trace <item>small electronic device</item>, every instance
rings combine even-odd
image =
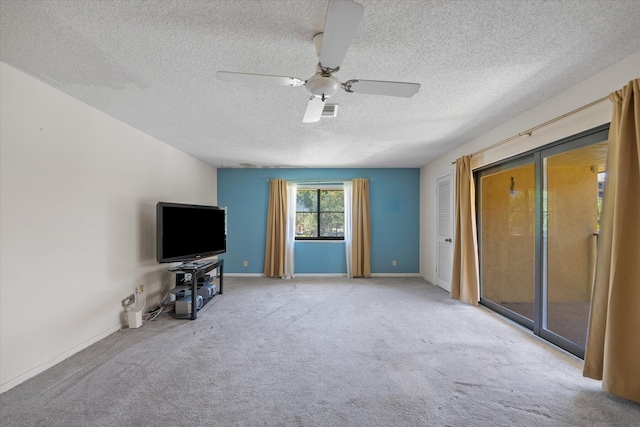
[[[189,286],[176,286],[176,287],[172,289],[168,292],[175,295],[175,300],[178,300],[184,297],[190,296],[191,294],[191,287]]]
[[[212,283],[207,284],[199,287],[198,290],[198,295],[202,296],[204,299],[208,299],[212,297],[216,294],[216,285]]]
[[[128,310],[126,311],[127,315],[127,320],[128,326],[130,329],[139,328],[142,326],[142,311],[140,310]]]
[[[175,305],[175,315],[187,315],[192,313],[192,296],[187,296],[176,300]],[[196,311],[203,307],[203,297],[200,295],[196,295]]]
[[[204,284],[208,284],[212,279],[211,275],[208,274],[202,277],[199,277],[197,282],[198,284],[198,286],[200,286]]]

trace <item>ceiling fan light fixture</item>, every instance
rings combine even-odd
[[[328,98],[334,95],[341,87],[340,81],[336,78],[330,75],[317,74],[312,77],[306,82],[306,86],[309,92],[314,96]]]

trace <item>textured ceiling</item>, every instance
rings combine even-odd
[[[640,49],[640,0],[482,1],[428,1],[362,0],[364,15],[337,77],[344,81],[354,78],[414,82],[422,84],[420,91],[410,99],[340,92],[329,101],[339,104],[338,117],[307,124],[301,122],[309,97],[305,88],[274,87],[218,81],[214,74],[219,70],[282,75],[306,79],[314,75],[317,58],[311,36],[323,29],[327,0],[258,1],[73,1],[2,0],[0,26],[1,60],[130,125],[215,166],[234,167],[247,163],[261,167],[418,167],[527,110]]]

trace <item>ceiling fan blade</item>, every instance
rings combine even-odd
[[[359,23],[363,15],[364,10],[364,6],[351,0],[330,0],[328,7],[319,59],[321,65],[326,68],[333,69],[339,68],[345,57]]]
[[[313,96],[310,99],[305,112],[303,120],[303,123],[307,123],[318,122],[320,119],[324,108],[325,102],[321,97],[317,97]]]
[[[403,97],[410,97],[417,93],[421,84],[414,83],[382,81],[362,80],[349,80],[343,84],[343,88],[348,92],[381,95]]]
[[[215,76],[222,80],[235,82],[250,83],[266,84],[278,86],[289,86],[293,87],[297,86],[301,86],[305,84],[303,80],[293,77],[269,75],[244,73],[218,71]]]

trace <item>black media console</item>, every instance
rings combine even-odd
[[[198,311],[196,302],[198,293],[197,290],[198,278],[203,277],[212,270],[217,269],[216,275],[216,279],[219,279],[219,286],[216,294],[209,298],[203,300],[202,308],[215,297],[215,295],[223,293],[223,269],[224,259],[198,264],[184,264],[168,269],[172,272],[185,278],[190,277],[189,281],[185,279],[184,285],[191,285],[191,313],[182,315],[171,311],[171,315],[176,318],[196,320]]]

